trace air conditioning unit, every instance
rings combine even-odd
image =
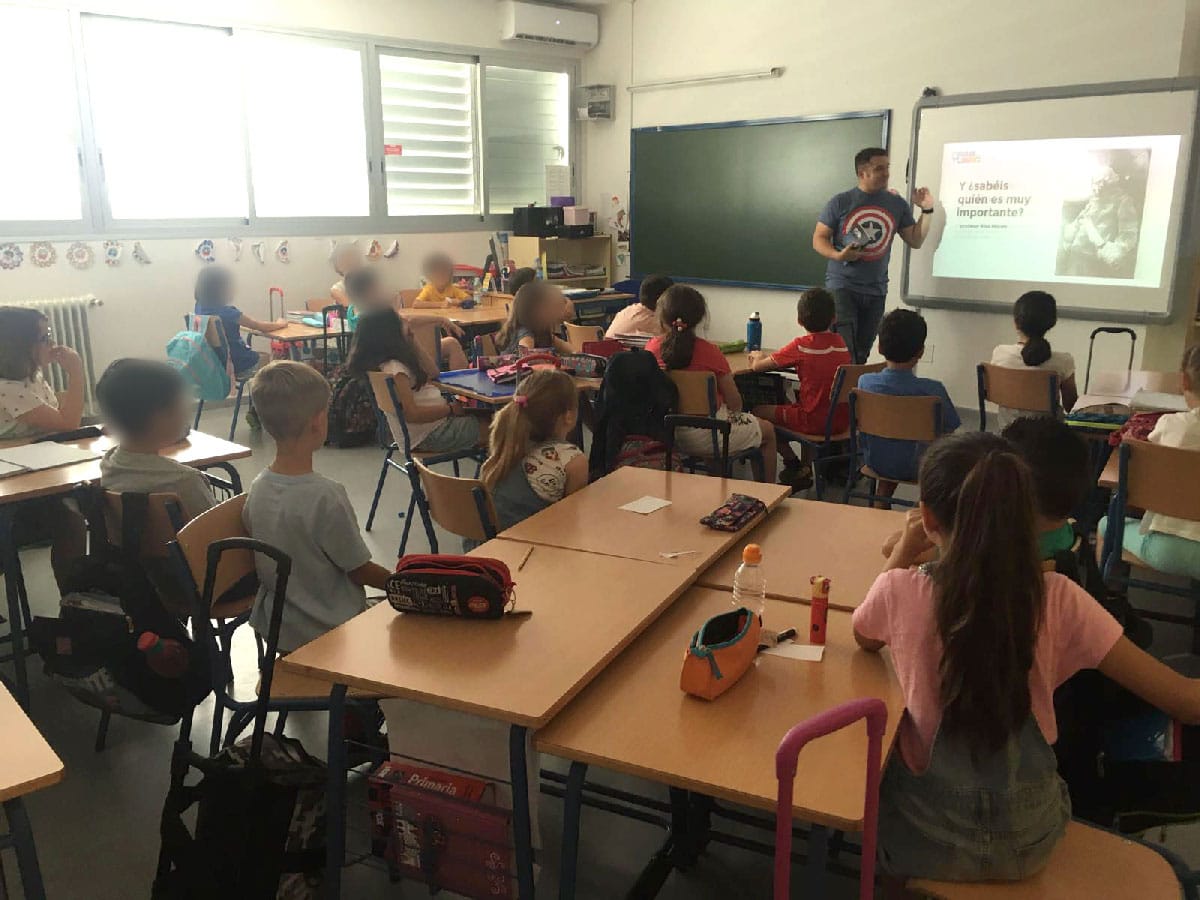
[[[517,0],[505,0],[500,5],[501,27],[501,41],[528,41],[589,48],[595,47],[598,41],[599,21],[596,14]]]

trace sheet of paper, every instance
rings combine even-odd
[[[1183,395],[1159,392],[1152,392],[1139,390],[1131,400],[1131,407],[1136,410],[1176,412],[1183,412],[1187,410],[1186,402]]]
[[[563,165],[546,165],[545,174],[547,203],[551,197],[562,196],[571,196],[570,179],[570,167]]]
[[[0,478],[1,478],[29,471],[22,466],[16,465],[0,460]]]
[[[823,660],[824,645],[799,644],[791,641],[786,641],[772,648],[761,651],[765,655],[777,655],[782,657],[806,661],[812,661],[819,662]]]
[[[643,496],[643,497],[620,506],[619,509],[646,515],[671,505],[671,501],[666,500],[649,496]]]
[[[44,442],[0,449],[0,461],[23,467],[29,470],[44,470],[96,459],[102,456],[101,450],[84,449],[68,444],[56,444],[52,442]]]

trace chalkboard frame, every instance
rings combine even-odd
[[[881,122],[881,137],[879,146],[890,149],[890,130],[891,108],[806,116],[795,116],[672,125],[647,126],[631,129],[630,152],[630,231],[631,265],[633,257],[632,249],[636,240],[637,218],[634,205],[634,192],[636,188],[636,165],[635,158],[636,134],[644,132],[664,132],[727,128],[753,127],[783,124],[796,124],[870,118],[879,118]],[[780,283],[694,277],[683,273],[671,272],[674,280],[688,283],[773,290],[798,291],[820,285]],[[635,269],[630,274],[635,278],[645,277],[649,272],[640,272]]]

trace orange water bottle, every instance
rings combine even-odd
[[[815,645],[824,645],[826,640],[829,594],[832,579],[824,576],[813,576],[810,580],[811,587],[810,628],[809,643]]]

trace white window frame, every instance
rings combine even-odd
[[[530,56],[523,52],[414,41],[341,32],[177,21],[173,19],[115,15],[68,8],[78,106],[82,220],[74,222],[34,221],[0,222],[0,234],[7,239],[36,240],[117,240],[219,237],[325,236],[509,230],[512,213],[487,211],[486,111],[483,66],[492,66],[566,73],[569,98],[575,95],[581,61],[576,57]],[[241,33],[270,33],[360,50],[364,78],[363,109],[367,147],[370,215],[359,217],[327,217],[261,218],[256,215],[244,95],[239,97],[242,108],[242,137],[247,177],[248,218],[114,221],[110,215],[92,115],[81,24],[84,15],[226,29],[236,43]],[[387,216],[379,58],[382,54],[421,56],[470,62],[474,66],[475,104],[476,180],[481,212],[477,214]],[[577,162],[580,154],[582,129],[573,114],[569,99],[570,139],[568,157],[573,191],[578,192]]]

